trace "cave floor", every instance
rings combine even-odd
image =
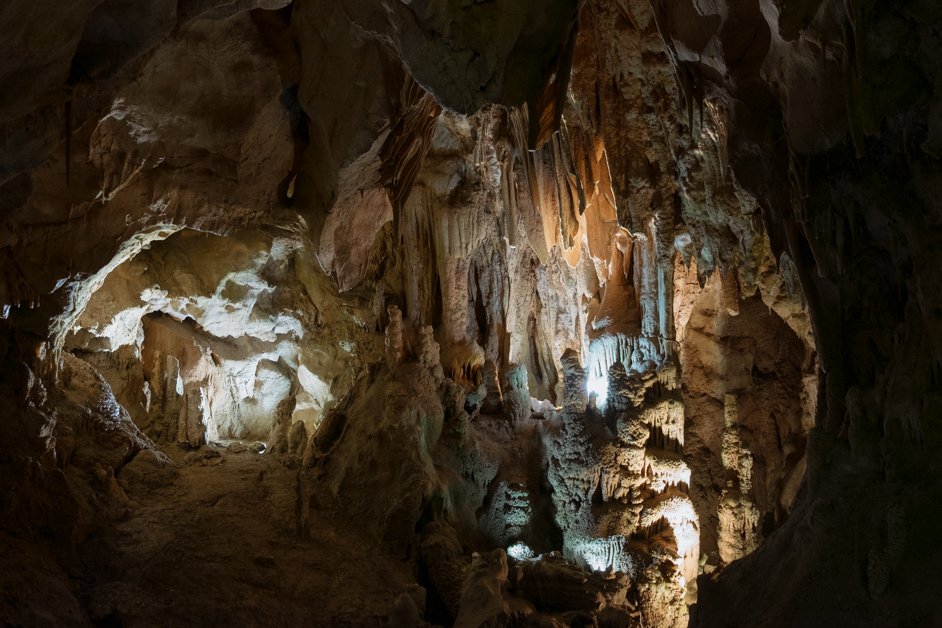
[[[304,536],[296,533],[296,473],[276,458],[252,453],[188,454],[166,449],[179,465],[179,475],[171,485],[157,488],[131,487],[127,514],[85,547],[83,552],[102,564],[83,586],[91,615],[99,625],[144,626],[221,625],[385,625],[396,600],[413,586],[412,564],[373,552],[349,530],[343,531],[315,513]]]

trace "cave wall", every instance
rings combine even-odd
[[[92,364],[103,374],[137,425],[158,443],[182,442],[196,445],[207,440],[268,440],[279,403],[288,398],[296,401],[293,417],[304,423],[307,434],[315,432],[329,403],[347,393],[361,364],[382,349],[372,333],[380,322],[372,319],[371,303],[353,296],[342,298],[318,269],[302,224],[295,223],[260,229],[248,229],[223,237],[186,229],[154,243],[114,269],[96,286],[80,311],[69,317],[71,322],[62,347]],[[192,439],[177,434],[189,422],[200,433]],[[84,284],[77,291],[92,289]]]
[[[684,386],[685,446],[693,484],[693,499],[702,522],[699,547],[712,567],[728,563],[750,552],[784,522],[804,478],[806,441],[815,417],[807,402],[795,403],[817,393],[804,390],[806,373],[814,352],[756,295],[742,301],[734,317],[723,305],[721,278],[715,274],[693,300],[691,316],[684,326],[681,361]],[[747,481],[751,491],[738,487],[741,463],[749,466]],[[738,516],[730,520],[730,505],[720,506],[727,499],[735,499]]]
[[[421,327],[434,327],[446,375],[474,387],[492,367],[503,386],[516,363],[526,366],[528,390],[538,399],[562,405],[566,397],[562,357],[568,348],[598,381],[616,364],[654,373],[671,364],[708,366],[701,350],[720,351],[774,331],[772,369],[788,375],[767,385],[795,402],[776,414],[777,445],[759,425],[768,407],[752,369],[748,395],[728,380],[741,354],[719,360],[724,391],[687,386],[685,428],[712,453],[695,482],[714,484],[700,508],[723,495],[717,479],[728,474],[742,493],[742,475],[717,466],[717,444],[737,415],[740,442],[754,453],[752,491],[762,513],[776,511],[757,551],[702,579],[692,625],[837,623],[852,618],[888,624],[900,617],[925,625],[938,619],[938,600],[924,594],[935,564],[934,523],[939,520],[940,329],[937,58],[939,9],[927,0],[880,5],[862,0],[773,0],[658,3],[630,0],[542,3],[371,5],[356,2],[172,3],[132,7],[112,0],[49,8],[44,2],[10,3],[0,14],[13,28],[2,67],[0,203],[0,295],[9,372],[3,391],[17,409],[3,425],[11,446],[3,471],[20,483],[26,458],[44,460],[43,482],[56,482],[54,468],[83,461],[58,452],[76,428],[51,412],[76,375],[100,381],[63,349],[65,338],[112,271],[181,227],[228,235],[257,224],[304,221],[306,270],[299,281],[308,286],[327,279],[357,303],[344,337],[367,337],[389,323],[388,304],[401,308],[418,348]],[[121,415],[115,464],[147,439]],[[130,359],[119,352],[95,362],[104,372]],[[804,488],[792,476],[804,464],[808,472]],[[723,330],[711,328],[705,298]],[[336,354],[309,358],[329,366]]]

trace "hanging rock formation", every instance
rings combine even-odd
[[[295,0],[149,2],[36,0],[3,5],[0,70],[0,392],[1,621],[16,625],[255,623],[363,625],[933,625],[942,621],[936,581],[942,372],[940,159],[942,155],[939,6],[929,1],[797,0],[728,1],[566,0],[421,1]]]

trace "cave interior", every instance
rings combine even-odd
[[[670,0],[238,0],[79,0],[9,0],[0,11],[0,336],[0,626],[584,626],[633,627],[942,626],[938,533],[942,517],[942,6],[932,0]]]

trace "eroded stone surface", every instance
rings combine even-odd
[[[161,598],[181,569],[161,552],[179,548],[196,580],[226,574],[250,618],[302,623],[311,618],[302,599],[328,596],[330,618],[351,623],[583,623],[660,626],[751,624],[937,623],[939,610],[925,590],[934,577],[938,494],[939,263],[938,7],[930,2],[883,3],[790,0],[751,2],[361,2],[78,2],[59,8],[42,1],[0,8],[8,32],[0,66],[0,294],[5,372],[0,392],[10,410],[2,421],[3,537],[24,577],[0,609],[15,622],[71,623],[175,624],[193,619]],[[205,599],[194,586],[183,606],[239,624],[227,595]],[[246,554],[203,539],[233,525],[245,540]],[[99,554],[118,547],[103,575],[74,556]],[[304,570],[344,560],[355,558],[331,580]],[[276,590],[285,600],[261,610],[250,602]],[[360,592],[342,586],[378,563]],[[179,543],[160,541],[163,527],[177,531]],[[50,591],[50,607],[36,600],[35,589]]]

